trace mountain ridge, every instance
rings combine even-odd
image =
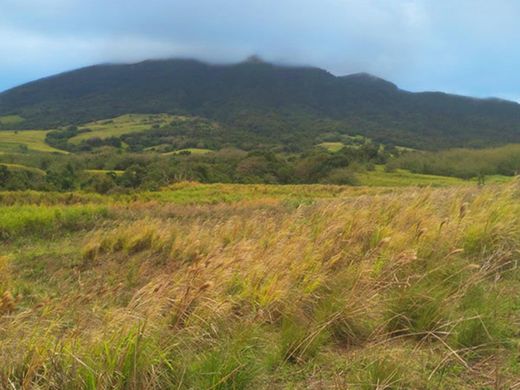
[[[367,73],[338,76],[317,67],[278,65],[269,63],[256,59],[233,64],[212,64],[192,59],[175,59],[147,60],[130,64],[98,64],[54,75],[27,83],[0,93],[0,115],[17,114],[27,119],[19,128],[50,128],[108,118],[128,113],[167,113],[199,116],[220,122],[234,129],[238,128],[267,137],[280,137],[280,131],[292,139],[298,134],[305,136],[326,132],[362,134],[378,141],[415,147],[475,146],[520,141],[520,105],[515,102],[493,98],[484,99],[432,91],[412,92],[400,89],[396,84]]]

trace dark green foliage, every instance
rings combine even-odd
[[[507,145],[499,148],[481,149],[454,149],[445,151],[433,152],[419,152],[405,153],[397,159],[389,163],[388,169],[398,168],[403,168],[415,173],[421,173],[448,176],[453,176],[467,179],[475,177],[479,178],[479,183],[484,184],[486,175],[499,175],[512,176],[517,175],[520,171],[520,145]]]
[[[14,190],[35,189],[41,190],[46,188],[46,184],[45,177],[40,174],[31,171],[12,169],[0,163],[0,189],[16,191]]]
[[[226,66],[206,64],[190,60],[163,60],[127,65],[100,65],[77,70],[30,83],[0,94],[0,114],[20,114],[26,120],[12,126],[28,128],[67,126],[72,123],[79,124],[129,113],[167,113],[192,115],[210,119],[222,124],[226,130],[223,134],[212,137],[211,142],[227,142],[248,150],[259,143],[280,144],[293,151],[298,151],[314,142],[321,133],[362,134],[378,142],[429,149],[453,146],[480,146],[520,141],[520,106],[516,103],[490,99],[482,100],[439,93],[409,93],[386,81],[364,74],[336,77],[326,71],[315,68],[277,66],[265,63],[249,62]],[[146,136],[131,136],[132,150],[139,150],[149,144]],[[53,133],[51,144],[58,145],[64,139]],[[166,136],[159,129],[153,129],[157,138]],[[182,143],[182,137],[175,142]]]

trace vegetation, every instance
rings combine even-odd
[[[400,167],[412,171],[412,172],[464,178],[481,177],[489,175],[500,175],[511,176],[520,174],[520,147],[519,143],[496,148],[480,149],[454,149],[436,152],[420,152],[406,153],[396,160],[390,163],[388,168]]]
[[[168,153],[153,151],[133,153],[108,147],[98,148],[92,152],[72,153],[68,155],[53,155],[42,153],[5,154],[0,156],[0,189],[17,190],[29,189],[51,191],[63,191],[80,190],[102,193],[122,193],[139,190],[156,190],[180,181],[195,181],[205,183],[235,183],[308,184],[316,183],[379,186],[426,186],[430,185],[439,186],[468,184],[472,182],[446,177],[410,173],[402,170],[386,173],[380,164],[392,159],[392,150],[372,143],[367,143],[356,148],[346,147],[336,152],[329,152],[321,148],[313,148],[307,152],[299,154],[277,153],[267,150],[257,150],[249,152],[231,148],[211,153],[203,149],[193,149]]]
[[[425,186],[440,187],[456,185],[467,185],[482,184],[505,183],[511,180],[512,176],[494,175],[480,177],[480,182],[478,176],[469,176],[470,180],[448,176],[414,173],[407,170],[388,168],[384,166],[378,165],[373,170],[369,170],[355,174],[359,185],[392,187],[401,186]]]
[[[165,113],[172,115],[204,118],[226,130],[222,137],[224,142],[248,150],[247,144],[272,144],[300,151],[323,142],[318,139],[325,133],[333,135],[340,141],[343,136],[363,135],[379,143],[423,149],[498,145],[519,142],[520,106],[516,103],[492,99],[483,100],[439,93],[412,93],[401,90],[391,83],[370,75],[362,74],[338,77],[318,68],[277,66],[257,61],[230,65],[212,65],[190,60],[165,60],[126,65],[100,65],[77,70],[23,85],[0,94],[0,116],[20,115],[25,121],[11,124],[21,129],[45,128],[51,129],[100,121],[132,113],[154,114]],[[190,145],[175,148],[182,149],[191,147],[217,149],[222,147]],[[74,140],[89,139],[86,132]]]
[[[54,148],[46,143],[45,140],[47,135],[47,131],[37,130],[9,131],[0,131],[0,150],[4,152],[15,153],[24,153],[28,151],[50,152],[59,153],[65,153],[64,151]]]
[[[341,150],[345,145],[341,142],[323,142],[317,145],[321,147],[322,147],[331,152],[337,152]]]
[[[128,114],[111,119],[98,121],[85,124],[78,129],[83,130],[88,130],[71,138],[69,142],[76,144],[89,139],[99,139],[101,140],[112,137],[118,137],[127,134],[149,130],[155,126],[159,127],[174,120],[179,121],[184,121],[182,117],[175,118],[165,114],[148,115],[140,114]]]
[[[209,149],[197,148],[185,148],[187,149],[182,149],[170,152],[165,153],[165,155],[179,155],[186,154],[184,155],[197,154],[205,154],[210,153],[213,151]]]
[[[4,126],[9,126],[21,124],[24,120],[21,116],[17,115],[3,115],[5,116],[0,116],[0,129]]]
[[[409,151],[400,151],[392,147],[374,144],[370,139],[359,144],[346,146],[334,152],[314,147],[303,153],[289,153],[270,148],[247,151],[234,148],[225,148],[218,151],[196,148],[164,152],[165,145],[139,152],[131,152],[122,148],[103,146],[89,151],[66,154],[55,154],[27,151],[0,155],[0,189],[17,190],[28,189],[50,191],[64,191],[79,190],[102,193],[123,193],[147,190],[156,190],[180,181],[194,181],[204,183],[229,183],[306,184],[319,183],[340,185],[345,184],[360,186],[441,186],[503,183],[509,181],[515,174],[515,159],[520,153],[516,144],[496,149],[462,150],[433,153]],[[154,130],[130,135],[153,134]],[[427,159],[431,162],[431,166],[422,162]],[[478,169],[478,166],[487,166],[486,170]],[[465,174],[454,174],[456,169]],[[464,156],[473,156],[469,160]],[[446,171],[437,167],[446,167]],[[455,163],[459,157],[460,164]]]
[[[515,388],[519,377],[520,275],[518,265],[520,242],[519,182],[496,186],[461,186],[442,189],[371,189],[337,186],[196,185],[184,182],[159,192],[104,196],[78,193],[0,193],[0,228],[3,251],[0,261],[0,386],[8,388],[212,388],[216,389],[277,388],[406,388],[439,389]]]
[[[147,61],[139,64],[95,66],[35,82],[0,93],[0,388],[54,389],[243,389],[296,388],[427,389],[512,389],[520,387],[520,181],[520,143],[519,133],[520,105],[510,102],[474,99],[435,93],[408,93],[383,80],[365,74],[337,77],[318,69],[274,66],[257,60],[222,67],[187,60]]]

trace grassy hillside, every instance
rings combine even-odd
[[[48,131],[38,130],[8,131],[0,130],[0,151],[4,152],[17,153],[23,151],[29,150],[42,152],[46,152],[67,153],[52,147],[45,143],[45,139]]]
[[[119,196],[39,193],[0,193],[0,297],[0,386],[35,388],[106,388],[251,389],[285,388],[446,389],[513,388],[519,384],[520,276],[517,262],[520,247],[519,190],[517,182],[499,186],[459,186],[446,189],[372,189],[335,186],[198,186],[184,182],[162,192]]]
[[[127,114],[115,118],[97,121],[85,124],[79,127],[81,130],[88,129],[92,131],[82,133],[70,139],[69,142],[77,144],[83,140],[91,138],[96,138],[103,139],[111,137],[117,137],[128,134],[150,130],[154,126],[159,126],[171,123],[173,120],[182,121],[184,117],[175,117],[165,114],[146,115],[144,114]]]

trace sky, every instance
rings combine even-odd
[[[317,66],[339,76],[359,72],[368,72],[394,82],[401,88],[413,91],[434,90],[483,97],[491,96],[520,101],[520,0],[0,0],[0,91],[38,78],[92,64],[111,62],[136,62],[144,59],[186,57],[217,63],[238,62],[255,53],[267,61],[285,64]]]

